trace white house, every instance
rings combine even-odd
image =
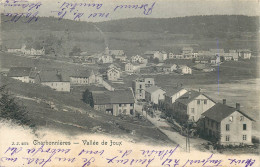
[[[121,73],[119,69],[115,68],[109,68],[107,71],[107,79],[111,81],[116,81],[120,78],[121,74],[119,73]]]
[[[131,62],[134,63],[139,63],[144,64],[142,63],[147,63],[147,59],[145,59],[139,55],[136,55],[131,57]]]
[[[158,58],[160,62],[162,62],[166,60],[167,58],[167,53],[165,51],[159,52],[160,51],[156,52],[155,51],[153,58],[155,58],[153,59]]]
[[[178,71],[182,73],[183,74],[192,74],[192,69],[189,67],[185,65],[179,65]]]
[[[169,104],[173,104],[176,100],[187,92],[187,90],[181,87],[177,88],[175,88],[168,90],[166,90],[165,97],[165,102]]]
[[[113,63],[113,58],[111,56],[107,55],[102,55],[100,60],[103,64],[112,63]]]
[[[238,52],[238,56],[242,58],[243,59],[251,59],[251,51],[247,49],[240,49],[236,52]]]
[[[126,63],[125,66],[125,71],[129,73],[133,73],[134,72],[133,65],[132,63]]]
[[[165,96],[164,95],[166,92],[160,88],[154,85],[146,89],[145,90],[145,97],[146,101],[147,101],[151,102],[155,104],[159,104],[159,101],[161,101],[165,99]]]
[[[196,122],[201,118],[201,114],[203,113],[215,105],[215,102],[210,98],[204,94],[200,92],[192,90],[185,93],[185,94],[181,96],[177,99],[176,100],[174,104],[174,114],[180,115],[180,114],[187,115],[188,115],[189,119],[190,120]]]
[[[72,85],[82,85],[97,84],[101,82],[100,79],[99,75],[98,73],[94,73],[93,69],[91,72],[87,70],[81,71],[82,70],[77,70],[73,72],[70,76],[70,81]]]

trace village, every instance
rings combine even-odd
[[[73,53],[67,58],[62,61],[64,62],[81,66],[82,68],[66,72],[59,68],[45,68],[33,66],[29,67],[18,66],[9,68],[4,74],[8,77],[15,79],[25,83],[41,85],[45,87],[49,87],[55,91],[69,93],[73,92],[78,94],[78,98],[86,97],[82,99],[95,110],[104,113],[115,116],[136,117],[140,119],[146,119],[152,122],[156,126],[162,123],[176,131],[175,135],[183,136],[188,143],[190,138],[201,138],[203,142],[210,141],[216,145],[233,146],[243,146],[252,145],[252,124],[255,120],[240,110],[240,104],[236,102],[236,106],[229,106],[225,103],[229,98],[223,99],[222,104],[217,102],[199,89],[194,89],[186,88],[184,83],[173,84],[166,87],[158,86],[154,77],[158,75],[171,75],[171,77],[184,75],[188,76],[194,73],[207,73],[216,72],[223,62],[232,61],[236,62],[241,61],[246,61],[251,59],[251,53],[250,49],[229,50],[225,52],[224,49],[214,49],[194,51],[192,47],[183,47],[182,52],[178,54],[161,51],[147,51],[143,54],[131,56],[126,55],[123,50],[110,50],[107,46],[104,51],[90,55],[86,52],[79,52]],[[44,47],[36,48],[30,48],[24,45],[20,48],[9,48],[5,50],[6,53],[28,58],[33,59],[47,59],[49,58],[45,53]],[[123,81],[133,75],[137,76],[133,80],[129,80],[127,84]],[[50,102],[51,109],[57,110],[56,105]],[[88,68],[93,66],[98,68]]]

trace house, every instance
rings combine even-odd
[[[40,46],[33,46],[23,45],[21,49],[21,51],[23,54],[30,55],[45,55],[45,51],[44,47]]]
[[[208,57],[200,56],[195,59],[195,63],[200,63],[205,64],[210,62],[210,58]]]
[[[243,59],[251,59],[251,51],[247,49],[240,49],[236,52],[238,52],[238,56],[242,58]]]
[[[189,67],[185,65],[178,65],[178,67],[177,71],[183,74],[192,74],[192,69]]]
[[[145,98],[145,90],[150,87],[154,85],[155,84],[154,79],[155,78],[138,78],[132,82],[132,86],[134,93],[136,99],[139,100],[144,100]]]
[[[45,86],[47,86],[57,91],[68,92],[70,92],[70,81],[69,77],[66,76],[64,72],[63,75],[60,71],[56,70],[47,70],[45,71],[41,71],[39,74],[40,83]]]
[[[129,73],[133,73],[134,72],[133,65],[132,63],[126,63],[125,66],[125,71]]]
[[[158,58],[159,62],[164,62],[167,58],[167,53],[164,51],[160,52],[155,52],[153,56],[154,60],[156,58]]]
[[[29,79],[30,81],[29,77],[32,70],[32,68],[30,67],[11,67],[9,71],[7,76],[12,78],[15,79],[19,80],[26,83],[29,83]]]
[[[197,64],[194,66],[192,67],[197,70],[206,72],[215,71],[215,68],[212,67],[206,64]]]
[[[159,104],[159,102],[165,99],[165,96],[164,95],[166,92],[160,88],[154,85],[146,89],[145,90],[145,99],[147,102],[151,102],[155,104]]]
[[[145,56],[143,57],[147,59],[154,58],[154,55],[161,53],[158,51],[146,51],[143,56]]]
[[[111,81],[118,81],[119,77],[120,79],[121,74],[120,70],[118,68],[112,67],[114,68],[109,68],[107,71],[107,79]]]
[[[184,55],[180,54],[177,54],[169,53],[169,59],[184,59]]]
[[[20,53],[21,51],[21,46],[17,45],[19,46],[17,46],[13,44],[13,45],[8,48],[7,51],[9,53]]]
[[[104,64],[109,63],[113,63],[113,58],[111,56],[107,55],[102,55],[99,61]]]
[[[184,58],[188,59],[192,58],[193,52],[193,48],[191,47],[183,47],[182,50],[182,54],[184,57]]]
[[[215,105],[215,103],[211,98],[200,92],[192,90],[188,91],[183,95],[178,98],[174,103],[174,115],[178,115],[182,114],[183,115],[187,115],[189,120],[196,122],[201,118],[201,114],[203,113]]]
[[[133,56],[131,58],[131,62],[134,63],[139,63],[144,64],[142,63],[147,63],[147,59],[145,59],[142,57],[138,55]]]
[[[172,89],[166,90],[165,97],[165,103],[169,104],[173,104],[176,100],[187,92],[187,90],[181,87],[176,87],[178,88],[174,88]]]
[[[105,113],[110,114],[116,116],[123,114],[121,115],[134,115],[134,105],[135,101],[134,99],[133,92],[129,89],[125,89],[127,90],[117,90],[109,92],[109,91],[104,92],[100,93],[92,93],[94,105],[94,109],[105,112]]]
[[[238,61],[238,54],[236,53],[225,53],[221,56],[224,61],[230,61],[231,60]]]
[[[112,56],[121,56],[125,55],[124,51],[122,50],[109,50],[109,55]]]
[[[95,84],[100,83],[100,79],[98,73],[94,73],[93,69],[91,72],[87,70],[77,70],[72,73],[74,74],[70,74],[70,83],[73,85],[84,85]]]
[[[224,145],[239,145],[244,144],[251,145],[252,143],[252,123],[254,120],[250,117],[240,110],[240,104],[236,102],[236,107],[231,107],[226,105],[226,101],[227,100],[223,99],[223,105],[222,103],[218,103],[212,107],[210,108],[202,114],[205,118],[203,120],[203,129],[205,133],[209,138],[214,140],[215,139],[219,144]]]

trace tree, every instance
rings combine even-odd
[[[7,90],[6,91],[6,86],[0,86],[0,117],[5,119],[7,120],[11,120],[16,123],[20,125],[35,126],[33,125],[32,125],[30,120],[28,117],[28,113],[26,110],[25,106],[22,106],[18,104],[15,100],[15,98],[11,97],[11,96]]]
[[[92,94],[87,88],[83,93],[82,98],[84,102],[88,104],[93,108],[94,107],[94,103]]]

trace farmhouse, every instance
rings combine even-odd
[[[74,73],[70,75],[70,81],[72,85],[84,85],[100,83],[100,78],[101,78],[98,74],[97,72],[95,75],[94,71],[82,70],[84,71],[80,70],[77,70],[73,72]]]
[[[19,80],[26,83],[29,83],[29,77],[32,70],[32,68],[30,67],[11,67],[9,71],[7,76],[12,78],[15,79]]]
[[[164,95],[166,92],[160,88],[154,85],[146,89],[145,90],[145,99],[147,102],[151,102],[155,104],[159,104],[159,102],[165,99],[165,96]]]
[[[242,49],[238,50],[238,56],[242,58],[243,59],[251,59],[251,51],[247,49]]]
[[[202,114],[205,118],[204,117],[203,128],[205,133],[210,139],[215,140],[217,139],[217,142],[222,145],[229,145],[252,144],[252,123],[253,119],[240,110],[240,104],[236,102],[236,107],[231,107],[226,105],[226,101],[224,98],[223,103],[224,104],[218,103],[212,107]]]
[[[57,70],[48,70],[44,71],[41,71],[39,77],[40,79],[40,83],[45,86],[47,86],[57,91],[70,92],[70,81],[69,77],[65,76],[65,74],[61,74],[61,72]]]
[[[201,118],[201,114],[208,110],[210,108],[215,105],[215,102],[210,98],[204,94],[200,92],[192,90],[190,90],[183,95],[178,98],[174,103],[174,115],[178,115],[182,114],[183,115],[187,115],[189,120],[196,122]]]
[[[165,97],[165,103],[169,104],[173,104],[176,100],[187,92],[187,90],[181,87],[177,88],[173,88],[168,90],[166,90]]]
[[[108,114],[110,114],[116,116],[121,114],[126,115],[134,115],[134,99],[132,91],[129,89],[125,89],[127,90],[116,90],[111,92],[95,93],[92,94],[94,103],[94,109],[105,112]]]

